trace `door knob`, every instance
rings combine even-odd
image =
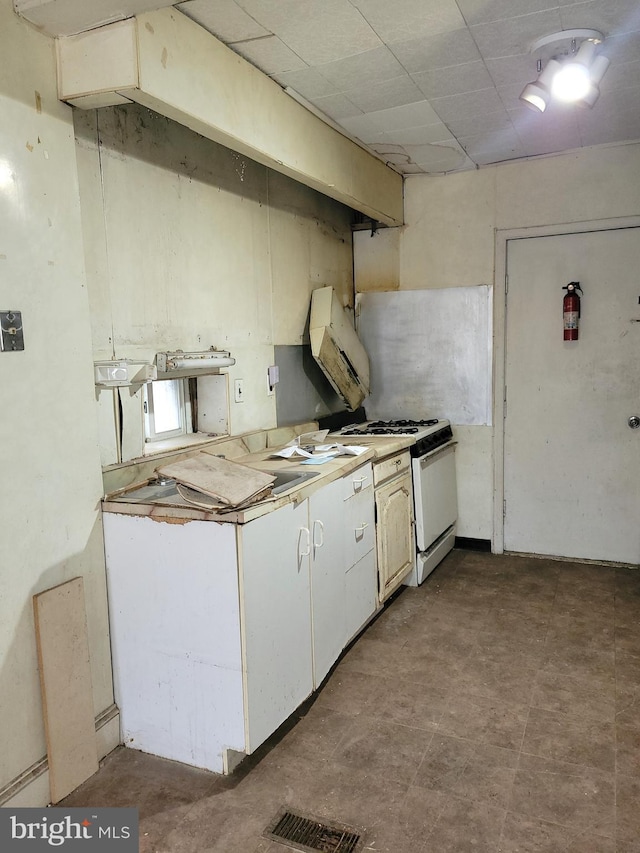
[[[638,429],[640,426],[640,417],[636,415],[628,417],[628,426],[632,429]]]

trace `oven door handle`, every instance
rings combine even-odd
[[[416,458],[423,467],[431,462],[438,457],[452,450],[454,450],[457,445],[457,441],[451,441],[434,450]]]

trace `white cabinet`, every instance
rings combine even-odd
[[[372,468],[370,464],[360,467],[350,478],[344,478],[343,482],[350,480],[351,488],[346,489],[346,498],[343,505],[345,520],[345,591],[346,637],[347,643],[364,627],[379,606],[378,597],[377,561],[375,547],[375,513]]]
[[[370,619],[376,608],[376,567],[373,543],[373,494],[370,464],[344,478],[328,484],[298,504],[290,503],[243,525],[191,520],[165,521],[142,516],[107,513],[103,514],[116,697],[121,713],[123,743],[131,747],[222,773],[227,750],[252,753],[319,685],[350,639]]]
[[[241,618],[244,646],[244,667],[246,682],[247,752],[252,752],[284,721],[313,690],[309,560],[301,554],[307,550],[306,537],[300,533],[307,527],[308,505],[306,500],[299,505],[290,504],[238,528],[239,549]]]
[[[379,579],[379,597],[382,602],[395,591],[414,566],[415,552],[413,521],[413,495],[409,452],[403,452],[379,463],[374,467],[376,519],[376,535]]]
[[[222,773],[224,749],[245,751],[244,678],[240,619],[236,529],[233,525],[196,521],[172,524],[138,516],[103,513],[115,698],[120,710],[122,740],[126,746]]]
[[[344,520],[342,512],[342,481],[336,480],[311,495],[308,502],[311,545],[310,563],[312,620],[313,629],[314,686],[319,686],[340,654],[346,642],[346,622],[344,585]]]
[[[374,528],[374,507],[371,465],[367,463],[349,475],[324,487],[309,497],[309,528],[311,532],[311,594],[313,629],[314,685],[319,686],[346,645],[374,614],[377,606],[377,585]]]

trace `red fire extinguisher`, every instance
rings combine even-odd
[[[577,292],[583,293],[579,282],[571,282],[562,289],[568,291],[563,299],[563,317],[564,341],[571,341],[578,340],[579,334],[579,322],[581,307],[581,302],[580,297]]]

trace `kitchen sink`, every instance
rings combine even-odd
[[[125,494],[118,496],[114,500],[123,502],[178,505],[184,502],[179,494],[174,480],[161,481],[153,480],[147,484],[139,487]],[[279,470],[265,472],[276,476],[273,486],[273,494],[279,495],[284,493],[321,474],[317,471],[299,472]]]
[[[306,472],[280,471],[265,472],[275,474],[276,478],[273,484],[273,494],[277,495],[286,492],[319,475],[321,472],[316,471]]]

